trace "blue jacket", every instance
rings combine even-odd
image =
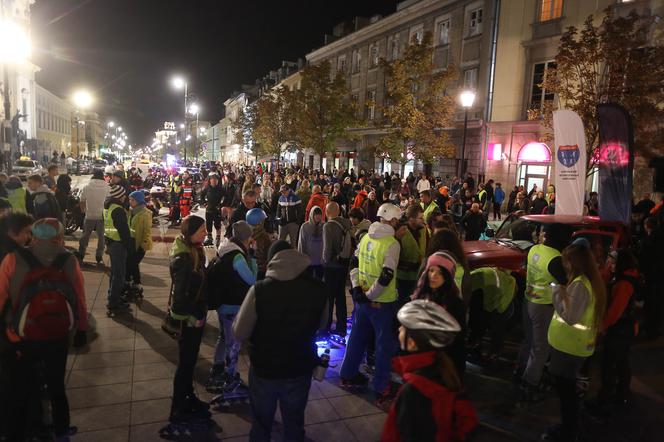
[[[494,192],[494,201],[495,203],[500,205],[504,201],[505,195],[504,190],[500,187],[496,187],[495,191]]]
[[[300,197],[291,190],[287,196],[281,195],[278,200],[277,219],[280,225],[285,225],[291,223],[301,224],[303,220],[304,209]]]

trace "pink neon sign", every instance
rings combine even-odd
[[[544,143],[536,142],[529,142],[523,146],[520,150],[518,154],[517,160],[520,162],[536,162],[547,163],[551,161],[551,154],[549,149]]]
[[[500,143],[489,143],[487,147],[487,159],[489,160],[493,160],[497,161],[502,159],[502,144]]]
[[[612,166],[627,166],[629,163],[629,149],[621,144],[613,143],[600,146],[599,153],[599,160],[600,164]]]

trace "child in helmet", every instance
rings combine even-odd
[[[461,328],[455,319],[444,308],[432,301],[417,299],[406,304],[398,311],[397,318],[401,325],[399,329],[399,340],[401,348],[407,355],[395,358],[393,362],[394,371],[402,375],[405,382],[392,405],[383,429],[381,441],[414,441],[431,440],[464,441],[478,423],[476,412],[473,406],[461,393],[461,382],[456,372],[454,365],[442,349],[453,342]]]

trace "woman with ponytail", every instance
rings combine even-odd
[[[560,400],[561,424],[548,429],[542,436],[543,440],[561,441],[576,440],[578,433],[579,398],[576,392],[576,381],[578,374],[586,359],[594,353],[596,338],[604,318],[607,303],[605,285],[587,242],[577,241],[563,251],[562,260],[569,282],[567,286],[557,285],[553,287],[553,305],[555,310],[548,331],[548,341],[552,348],[549,368],[549,372],[555,377],[557,390]]]

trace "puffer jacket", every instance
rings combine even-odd
[[[131,210],[130,227],[131,231],[133,231],[133,236],[135,240],[135,249],[137,250],[140,248],[146,252],[152,249],[153,244],[151,235],[152,221],[152,213],[146,209],[145,205],[140,205]]]

